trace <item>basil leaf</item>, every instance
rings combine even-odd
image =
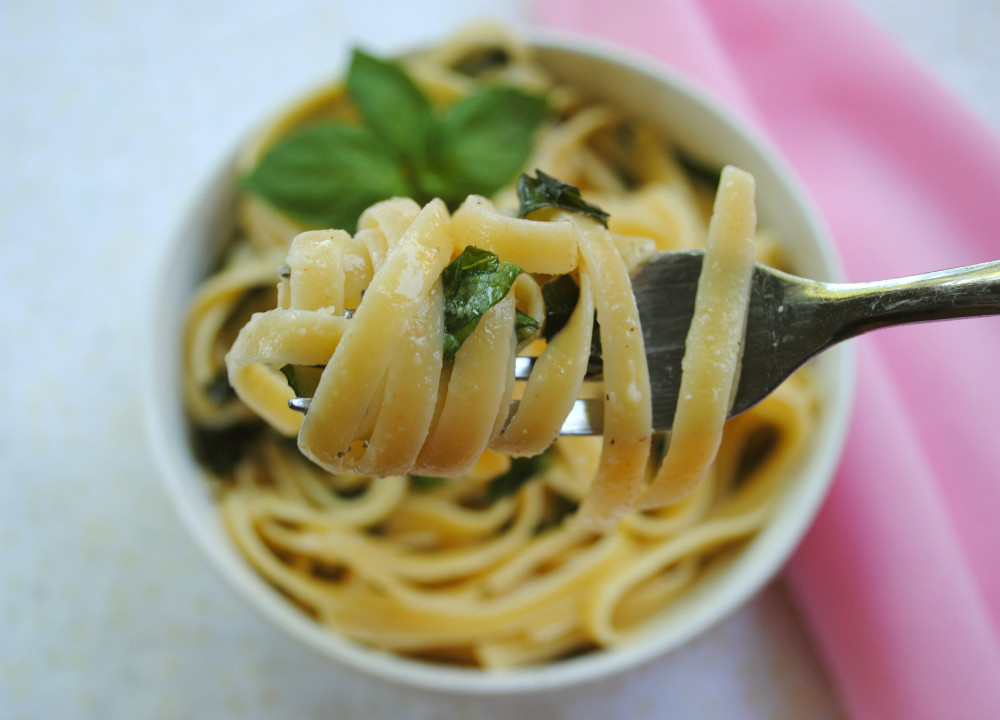
[[[395,63],[379,59],[355,48],[347,79],[347,85],[353,99],[360,108],[366,123],[373,133],[417,164],[423,163],[426,157],[428,141],[434,119],[429,101],[400,66]]]
[[[510,58],[506,50],[500,47],[488,48],[475,49],[454,65],[454,70],[471,77],[476,77],[504,67],[510,62]]]
[[[542,519],[538,526],[534,530],[534,534],[538,535],[552,528],[560,526],[567,517],[575,513],[579,507],[578,503],[558,493],[554,493],[549,496]]]
[[[298,366],[290,364],[282,365],[280,369],[285,376],[289,386],[298,398],[314,396],[322,374],[323,366]]]
[[[423,195],[428,198],[439,198],[446,202],[450,209],[455,210],[465,199],[469,193],[465,195],[460,195],[461,192],[447,175],[437,170],[423,166],[416,169],[417,182]]]
[[[524,218],[534,211],[546,207],[551,207],[583,214],[601,223],[606,227],[609,215],[597,206],[587,202],[581,197],[579,189],[574,186],[552,177],[536,169],[536,179],[524,174],[520,176],[517,187],[517,191],[520,202],[519,217]]]
[[[570,275],[563,275],[545,284],[542,288],[542,293],[546,308],[546,316],[543,333],[544,340],[550,341],[568,322],[578,302],[580,292],[579,287]]]
[[[775,425],[763,424],[753,429],[744,442],[732,487],[734,490],[739,488],[749,480],[775,448],[781,437],[780,432]]]
[[[439,486],[448,482],[448,478],[432,476],[426,476],[410,474],[409,477],[410,486],[415,490],[421,492],[429,491]]]
[[[287,383],[295,394],[296,398],[303,397],[300,393],[295,370],[295,366],[290,364],[285,364],[279,370],[285,375]]]
[[[546,102],[543,97],[531,95],[510,87],[489,87],[472,94],[452,106],[438,124],[433,141],[434,167],[451,185],[445,194],[435,193],[451,205],[459,203],[470,194],[491,195],[511,181],[529,160],[533,147],[534,136],[546,113]]]
[[[533,317],[517,309],[516,314],[515,331],[518,344],[524,342],[537,334],[541,326]]]
[[[543,333],[544,340],[549,341],[565,326],[575,309],[579,299],[579,288],[570,275],[563,275],[545,284],[541,289],[546,306],[546,317]],[[591,378],[603,375],[603,363],[600,327],[595,315],[592,333],[592,342],[587,366],[586,377]]]
[[[192,435],[192,449],[197,460],[217,476],[224,477],[235,468],[264,429],[264,423],[259,421],[251,423],[240,423],[221,429],[196,428]]]
[[[262,198],[274,206],[316,227],[345,229],[354,233],[361,212],[376,202],[396,196],[410,196],[411,191],[396,153],[365,127],[326,123],[301,130],[279,141],[252,172],[241,180],[241,189]]]
[[[674,155],[677,162],[689,177],[697,183],[700,183],[713,192],[717,190],[721,179],[721,168],[714,167],[702,162],[687,154],[679,150],[675,150]]]
[[[354,232],[359,214],[373,203],[395,196],[411,197],[422,204],[434,197],[441,197],[454,209],[470,194],[491,195],[512,180],[530,157],[535,133],[546,113],[546,99],[508,87],[490,87],[476,92],[453,105],[441,118],[436,118],[430,102],[398,64],[382,60],[355,49],[347,79],[348,90],[364,117],[364,126],[325,123],[306,128],[280,140],[253,171],[241,180],[241,188],[313,227],[342,228]],[[482,59],[485,65],[506,62],[506,57],[488,53]]]
[[[670,431],[664,432],[654,431],[651,437],[650,456],[650,460],[655,467],[659,467],[668,450],[670,438]],[[769,427],[767,426],[759,426],[762,427]]]
[[[450,333],[445,333],[443,340],[443,357],[446,362],[454,363],[455,357],[461,346],[464,341],[465,337],[460,340]]]
[[[468,246],[463,253],[445,268],[441,275],[444,292],[444,360],[450,363],[454,362],[455,355],[469,335],[475,330],[483,314],[506,296],[517,276],[524,272],[516,264],[500,261],[499,257],[491,252]]]
[[[444,355],[446,361],[453,362],[456,354],[464,342],[477,326],[483,314],[506,296],[517,276],[523,271],[516,264],[503,262],[493,253],[469,245],[458,258],[446,267],[442,274],[445,300],[445,322]],[[541,325],[525,312],[516,310],[515,332],[518,343],[524,342],[538,333]]]
[[[506,473],[491,480],[486,489],[484,498],[487,502],[491,503],[516,492],[530,480],[548,468],[554,451],[554,446],[550,446],[541,454],[531,457],[512,458],[510,469]]]

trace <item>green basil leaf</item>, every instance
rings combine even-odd
[[[664,432],[654,431],[651,436],[650,459],[655,467],[659,467],[668,450],[670,438],[670,431]],[[762,427],[771,427],[769,426],[759,426]]]
[[[446,202],[450,209],[455,210],[467,196],[459,197],[458,192],[449,178],[440,172],[425,166],[421,166],[416,169],[417,180],[422,196],[428,199],[439,198]]]
[[[520,176],[517,187],[517,191],[520,202],[519,217],[524,218],[534,211],[546,207],[552,207],[585,215],[601,223],[606,227],[609,215],[597,206],[587,202],[581,197],[579,189],[574,186],[552,177],[536,169],[536,179],[524,174]]]
[[[580,292],[579,287],[570,275],[563,275],[545,284],[542,288],[542,293],[546,308],[546,316],[543,333],[544,340],[549,341],[566,325],[577,305]]]
[[[424,492],[429,491],[449,482],[449,478],[430,476],[426,476],[410,474],[409,479],[410,484],[413,489],[420,492]]]
[[[517,309],[515,328],[516,338],[518,343],[524,342],[537,334],[541,326],[533,317]]]
[[[453,363],[456,355],[458,351],[477,326],[481,316],[477,316],[466,324],[457,328],[452,332],[446,332],[444,336],[444,358],[446,362]]]
[[[241,180],[241,189],[260,197],[279,209],[315,227],[345,229],[354,233],[360,213],[374,203],[396,196],[410,196],[411,191],[400,165],[398,154],[365,127],[326,123],[306,128],[279,141],[267,154],[253,171]]]
[[[192,433],[192,449],[197,460],[215,474],[221,477],[228,475],[239,463],[259,437],[265,426],[263,422],[258,421],[251,423],[240,423],[220,429],[210,429],[198,426]]]
[[[471,77],[477,77],[507,66],[510,61],[510,57],[505,49],[501,47],[487,47],[474,50],[453,65],[455,70]]]
[[[446,362],[453,363],[456,355],[464,341],[465,337],[460,340],[456,338],[454,334],[445,332],[443,340],[443,356]]]
[[[534,528],[534,534],[539,535],[552,528],[561,526],[566,518],[576,512],[579,507],[579,503],[564,496],[558,493],[552,493],[548,499],[541,522]]]
[[[452,106],[438,124],[435,134],[433,148],[434,164],[439,173],[450,182],[450,190],[443,199],[453,205],[461,202],[469,194],[491,195],[514,179],[530,158],[535,134],[546,114],[546,102],[543,97],[531,95],[510,87],[490,87],[474,93]]]
[[[314,396],[322,374],[323,366],[301,366],[286,364],[279,369],[285,376],[289,386],[298,398]]]
[[[679,150],[675,150],[674,156],[678,163],[689,177],[697,183],[701,184],[711,191],[717,191],[721,177],[721,168],[707,164]]]
[[[445,268],[441,275],[444,292],[444,320],[445,326],[444,359],[453,364],[455,355],[465,340],[476,328],[483,314],[506,296],[517,276],[524,271],[515,264],[501,261],[495,254],[468,245],[463,253]]]
[[[550,446],[541,454],[531,457],[512,458],[510,469],[506,473],[491,480],[485,491],[485,501],[491,503],[516,492],[529,481],[544,471],[549,467],[554,450],[554,446]]]
[[[444,283],[452,282],[463,274],[469,273],[478,274],[486,274],[498,271],[503,266],[498,256],[489,251],[480,249],[470,245],[451,263],[445,269],[442,273],[442,278]]]
[[[279,370],[285,375],[287,383],[296,395],[296,399],[302,397],[299,391],[299,389],[294,365],[290,364],[285,364]]]
[[[434,119],[429,101],[398,64],[379,59],[355,48],[347,79],[347,85],[352,97],[359,107],[369,128],[380,138],[416,163],[423,163],[426,157],[428,143]]]

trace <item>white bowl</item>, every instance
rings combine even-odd
[[[808,527],[826,493],[838,463],[848,424],[854,384],[854,358],[849,346],[836,346],[813,363],[822,397],[817,433],[771,522],[725,568],[704,578],[653,621],[635,642],[558,663],[499,673],[426,664],[362,646],[318,625],[288,602],[249,565],[229,538],[188,441],[188,427],[181,401],[181,340],[186,307],[196,285],[208,272],[233,221],[234,193],[232,178],[234,153],[207,181],[200,198],[169,245],[153,293],[143,350],[145,412],[153,449],[169,494],[184,523],[212,563],[246,601],[284,631],[333,660],[388,680],[440,691],[474,694],[521,693],[557,689],[625,671],[669,652],[715,624],[752,597],[783,565]],[[616,47],[561,34],[535,33],[531,39],[539,62],[561,78],[587,91],[593,98],[611,102],[671,138],[693,156],[716,165],[732,163],[755,175],[760,223],[786,240],[788,257],[800,275],[825,280],[842,281],[841,265],[825,226],[801,184],[772,145],[724,106],[669,68]]]

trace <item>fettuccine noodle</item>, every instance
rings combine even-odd
[[[608,226],[577,213],[547,208],[517,219],[513,187],[488,198],[472,195],[452,213],[439,199],[422,206],[401,197],[377,203],[362,214],[356,232],[309,228],[255,197],[240,198],[238,234],[222,267],[197,290],[186,328],[184,391],[191,420],[210,443],[261,418],[265,423],[219,480],[221,514],[239,550],[266,579],[319,622],[359,642],[418,658],[498,669],[542,662],[624,641],[765,524],[812,433],[816,400],[808,375],[795,375],[758,406],[724,424],[738,370],[754,259],[781,262],[776,243],[756,228],[752,176],[726,167],[716,197],[689,177],[663,140],[606,106],[585,104],[572,89],[556,85],[523,47],[497,28],[479,28],[402,62],[425,94],[444,106],[489,81],[547,93],[560,118],[542,129],[530,165],[573,185],[610,214]],[[671,439],[653,433],[648,369],[630,274],[655,251],[706,247]],[[444,269],[470,245],[523,269],[505,297],[487,310],[450,363],[444,359]],[[248,170],[286,133],[320,118],[352,118],[350,102],[338,84],[288,111],[249,145],[240,163]],[[571,276],[580,293],[564,327],[548,340],[517,340],[518,312],[545,323],[543,286],[558,276]],[[604,437],[559,438],[559,429],[578,396],[604,397]],[[288,408],[296,394],[280,368],[289,365],[311,371],[317,383],[306,415]],[[479,78],[453,69],[473,54],[499,52],[505,62]],[[598,383],[586,377],[595,332],[600,334],[604,374]],[[521,353],[537,357],[528,383],[514,382],[514,360]]]

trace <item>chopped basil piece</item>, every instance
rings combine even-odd
[[[579,504],[576,502],[558,493],[552,493],[550,500],[547,504],[541,521],[534,531],[535,535],[540,534],[552,528],[561,526],[565,518],[573,514],[578,510]]]
[[[193,452],[197,460],[214,474],[223,477],[229,474],[245,455],[251,444],[259,435],[264,428],[262,421],[252,423],[242,423],[221,429],[196,428],[192,435]]]
[[[409,479],[410,484],[413,489],[420,492],[424,492],[432,490],[448,482],[448,478],[432,476],[426,476],[410,474]]]
[[[579,287],[570,275],[563,275],[545,284],[542,288],[542,293],[546,308],[546,315],[543,333],[544,340],[549,341],[566,325],[575,309],[579,299]]]
[[[665,432],[654,431],[651,438],[650,459],[656,468],[658,468],[666,454],[668,448],[671,435],[669,431]]]
[[[543,298],[546,305],[546,319],[542,334],[546,341],[550,341],[565,326],[575,309],[579,299],[579,288],[571,276],[563,275],[545,284],[542,288]],[[589,379],[603,374],[603,364],[600,328],[595,312],[591,347],[586,374]]]
[[[285,376],[289,386],[298,398],[310,398],[314,396],[324,366],[302,366],[287,364],[282,366],[280,370]]]
[[[286,364],[279,369],[285,376],[288,384],[298,398],[303,396],[300,394],[294,365]]]
[[[468,246],[463,253],[445,268],[441,275],[444,292],[444,359],[450,363],[454,363],[455,355],[469,335],[474,331],[483,315],[506,296],[518,275],[522,272],[520,267],[512,263],[500,261],[499,257],[491,252]]]
[[[678,163],[689,177],[713,191],[717,191],[721,178],[721,168],[716,168],[685,153],[679,150],[675,150],[674,156]]]
[[[609,215],[597,206],[583,200],[578,188],[548,175],[536,168],[536,179],[526,174],[520,176],[517,187],[517,191],[520,202],[519,217],[524,218],[533,212],[545,207],[552,207],[585,215],[601,223],[606,227]]]
[[[491,71],[505,67],[511,61],[508,54],[502,47],[477,49],[463,58],[454,65],[454,69],[459,72],[472,77],[476,77]]]
[[[548,468],[555,446],[550,446],[541,454],[531,457],[512,458],[509,470],[505,473],[491,480],[485,491],[485,501],[491,503],[517,492],[523,485]]]
[[[734,489],[739,487],[749,479],[774,449],[780,439],[781,433],[775,425],[760,425],[750,432],[745,441],[739,461],[734,482]]]
[[[529,315],[517,309],[515,328],[517,342],[521,343],[535,336],[538,332],[541,326],[536,320]]]

